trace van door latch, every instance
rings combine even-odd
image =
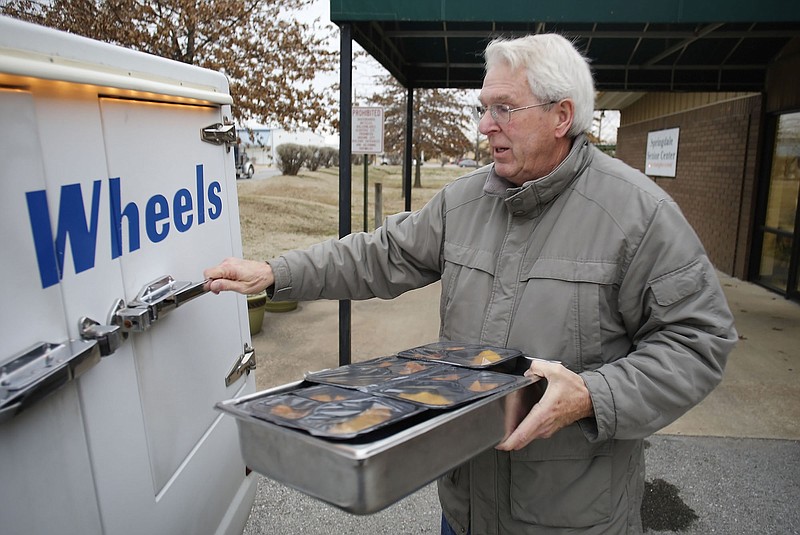
[[[146,331],[159,319],[172,310],[199,296],[207,293],[206,280],[195,283],[184,281],[176,281],[171,276],[167,275],[153,281],[143,287],[135,299],[125,305],[120,301],[117,310],[112,313],[112,324],[119,325],[123,333]]]
[[[94,341],[98,344],[100,355],[105,357],[115,352],[128,337],[131,332],[142,332],[147,330],[158,320],[172,310],[206,293],[206,280],[199,282],[176,281],[171,276],[166,275],[149,283],[142,288],[136,298],[126,304],[122,299],[116,299],[109,314],[107,324],[102,324],[90,317],[81,317],[79,321],[79,330],[82,340]]]
[[[100,353],[97,342],[93,340],[67,340],[60,343],[40,342],[18,353],[0,367],[0,421],[6,420],[77,378],[100,361]]]
[[[86,317],[81,317],[79,321],[79,329],[82,339],[87,340],[96,340],[100,350],[100,355],[104,357],[108,356],[115,352],[121,345],[124,340],[119,325],[103,325],[93,319]]]

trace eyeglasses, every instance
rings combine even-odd
[[[515,108],[512,108],[505,104],[493,104],[489,106],[477,105],[473,107],[474,118],[478,123],[482,118],[488,110],[494,121],[501,124],[505,124],[510,122],[512,113],[518,111],[534,108],[546,106],[556,103],[558,101],[549,101],[549,102]]]

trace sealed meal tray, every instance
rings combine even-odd
[[[398,358],[394,356],[384,356],[327,370],[306,374],[306,380],[311,382],[360,389],[368,389],[376,385],[425,372],[431,369],[435,364]]]
[[[414,403],[427,408],[444,409],[455,407],[495,393],[501,392],[517,382],[518,377],[505,374],[482,370],[475,370],[443,365],[428,373],[384,384],[374,389],[375,394]]]
[[[500,442],[505,434],[504,424],[505,396],[530,384],[529,378],[508,375],[514,382],[503,390],[450,410],[423,410],[420,414],[350,440],[336,440],[319,436],[256,417],[247,409],[249,402],[273,395],[311,390],[309,382],[299,381],[240,398],[219,402],[216,407],[236,419],[242,457],[248,467],[268,477],[354,514],[370,514],[378,511],[426,485],[453,468]]]
[[[503,364],[511,364],[511,369],[515,363],[516,358],[523,355],[519,350],[474,344],[467,344],[447,341],[433,343],[402,351],[397,354],[398,357],[428,361],[432,361],[472,368],[484,368],[493,367]]]
[[[400,421],[422,411],[422,408],[413,404],[345,389],[324,385],[285,393],[266,396],[243,403],[242,409],[256,417],[281,425],[303,430],[313,435],[337,439],[350,439]]]

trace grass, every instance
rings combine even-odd
[[[339,202],[339,185],[338,168],[328,168],[313,172],[303,169],[298,176],[277,176],[259,180],[238,180],[237,184],[244,258],[265,260],[279,255],[288,250],[306,247],[323,240],[338,236]],[[374,228],[374,183],[382,182],[384,217],[404,210],[401,166],[370,166],[368,173],[368,218],[370,229]],[[432,164],[421,168],[421,188],[412,188],[411,210],[418,209],[446,184],[464,173],[464,169]],[[363,199],[364,179],[363,166],[354,166],[352,171],[351,224],[353,232],[363,230]]]

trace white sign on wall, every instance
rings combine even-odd
[[[647,137],[646,158],[646,168],[645,173],[650,176],[675,177],[676,173],[679,133],[679,128],[673,128],[664,130],[649,132]]]
[[[353,154],[380,154],[384,152],[384,109],[381,107],[354,107],[352,110],[352,133],[351,137]]]

